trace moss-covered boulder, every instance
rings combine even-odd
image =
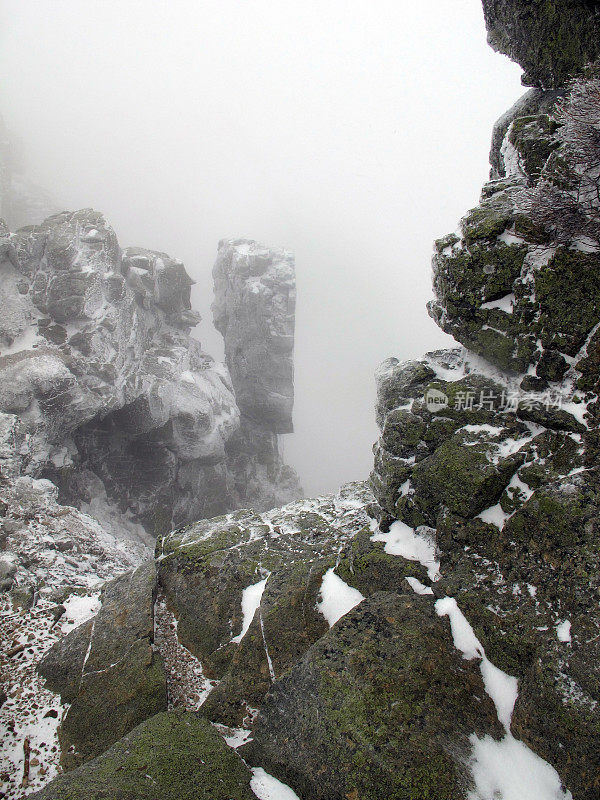
[[[545,759],[556,766],[564,782],[577,800],[596,800],[600,791],[600,715],[597,709],[600,696],[597,665],[600,660],[600,648],[597,638],[589,644],[585,636],[598,636],[598,625],[587,625],[586,619],[580,617],[572,622],[573,640],[571,644],[555,643],[554,652],[545,653],[535,661],[520,683],[520,691],[513,715],[512,726],[514,733]]]
[[[70,704],[59,730],[63,767],[71,768],[100,754],[144,720],[167,708],[166,679],[161,656],[154,650],[154,601],[156,594],[156,569],[151,562],[106,584],[103,589],[101,609],[92,621],[78,628],[54,645],[41,662],[39,669],[49,689],[61,694],[62,701]]]
[[[176,617],[179,641],[201,662],[205,675],[221,681],[204,702],[201,711],[212,720],[223,724],[239,726],[253,709],[258,708],[275,678],[287,670],[329,627],[317,607],[323,574],[336,563],[337,554],[352,537],[369,526],[370,520],[365,510],[374,500],[367,486],[356,483],[343,487],[337,495],[302,501],[261,514],[245,511],[188,526],[165,537],[157,543],[157,559],[160,582],[170,608]],[[263,582],[263,589],[252,619],[244,620],[242,601],[245,589]]]
[[[366,530],[357,534],[342,550],[335,569],[336,574],[347,584],[357,589],[366,597],[381,591],[396,591],[402,593],[406,591],[405,579],[408,577],[415,578],[425,585],[429,583],[426,568],[416,561],[410,561],[385,552],[385,543],[372,541],[372,531]]]
[[[580,613],[589,608],[590,597],[600,597],[600,550],[598,543],[600,536],[600,483],[598,469],[581,471],[546,484],[537,489],[526,503],[515,512],[506,524],[506,536],[513,542],[514,550],[536,555],[538,567],[530,569],[532,582],[538,584],[544,582],[560,600],[563,608],[570,613]]]
[[[381,593],[372,595],[344,617],[287,673],[274,684],[254,725],[254,742],[244,751],[252,763],[259,763],[293,787],[304,800],[342,800],[346,798],[406,800],[457,800],[466,796],[465,760],[470,750],[468,738],[472,733],[501,735],[493,705],[485,693],[477,663],[464,660],[454,648],[448,622],[437,617],[431,600],[411,594]]]
[[[261,598],[260,607],[244,637],[235,650],[224,678],[211,693],[201,708],[202,713],[211,719],[229,725],[239,725],[250,709],[259,708],[276,675],[282,674],[296,662],[310,646],[328,630],[328,624],[317,608],[321,583],[324,573],[334,562],[333,557],[329,559],[290,560],[290,564],[283,564],[270,575]]]
[[[31,796],[37,800],[144,800],[256,800],[250,788],[251,773],[240,758],[227,745],[210,723],[189,712],[174,711],[155,715],[139,725],[102,755],[71,772],[57,778],[41,791]]]
[[[459,431],[437,448],[433,455],[415,465],[411,478],[415,491],[415,502],[425,515],[430,524],[435,524],[438,514],[443,507],[462,517],[472,517],[497,502],[511,477],[523,462],[526,454],[518,451],[503,458],[501,433],[480,437],[468,431]],[[527,446],[524,438],[522,447]]]
[[[539,320],[537,328],[544,347],[557,349],[571,356],[575,356],[598,321],[600,305],[600,283],[597,278],[599,260],[597,254],[585,253],[563,247],[558,249],[545,268],[535,276],[535,293],[539,308]]]

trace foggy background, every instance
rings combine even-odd
[[[493,122],[521,95],[520,68],[487,47],[480,0],[214,0],[0,0],[0,113],[20,142],[29,177],[51,193],[63,208],[95,207],[115,227],[121,246],[135,245],[164,251],[182,259],[195,281],[193,304],[204,317],[194,334],[214,357],[222,358],[222,339],[211,326],[212,270],[218,239],[237,235],[296,252],[297,283],[295,435],[283,438],[286,458],[298,471],[308,495],[337,488],[343,481],[366,478],[372,463],[371,444],[375,440],[373,371],[385,357],[410,358],[452,342],[428,318],[424,305],[430,297],[430,258],[433,239],[455,229],[459,218],[477,202],[480,188],[488,173],[487,155]]]

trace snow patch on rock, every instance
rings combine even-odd
[[[518,680],[500,670],[487,659],[484,649],[454,598],[446,597],[436,601],[435,607],[437,615],[449,617],[455,647],[463,653],[463,657],[468,660],[479,658],[481,672],[486,692],[495,704],[498,718],[505,730],[505,737],[499,742],[488,736],[480,738],[473,734],[470,738],[473,748],[469,764],[475,785],[475,790],[468,793],[469,800],[566,800],[572,800],[571,792],[563,790],[560,779],[554,768],[531,750],[522,742],[515,739],[509,730],[514,706],[518,696]]]
[[[427,569],[429,579],[435,581],[439,577],[440,565],[437,555],[437,546],[428,528],[423,526],[415,530],[399,520],[390,525],[390,530],[386,533],[378,531],[371,538],[373,542],[385,542],[385,552],[391,555],[398,555],[410,560],[417,561]]]
[[[335,572],[334,568],[330,568],[323,577],[320,591],[321,599],[317,606],[331,628],[341,618],[365,599],[361,592],[345,583]]]

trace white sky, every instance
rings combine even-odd
[[[428,318],[424,305],[430,297],[430,257],[433,239],[447,233],[476,201],[488,171],[487,157],[493,122],[521,95],[520,68],[487,47],[480,0],[181,0],[0,0],[0,112],[22,143],[30,177],[51,192],[65,208],[96,207],[114,226],[122,246],[135,245],[163,250],[182,259],[195,281],[194,303],[205,319],[195,331],[209,352],[220,358],[220,337],[211,327],[212,267],[219,238],[243,235],[296,251],[298,291],[296,367],[296,434],[285,441],[286,456],[298,469],[308,494],[336,488],[342,481],[366,478],[372,463],[371,444],[375,440],[373,371],[390,354],[405,359],[450,342]]]

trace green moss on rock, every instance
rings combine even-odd
[[[498,298],[511,292],[514,280],[520,275],[527,248],[521,245],[498,243],[492,246],[473,244],[470,248],[457,251],[451,256],[434,256],[434,289],[441,302],[461,308],[466,306],[477,307],[481,304]]]
[[[463,436],[458,435],[440,445],[433,455],[415,465],[411,479],[415,489],[415,502],[424,512],[430,524],[434,525],[439,512],[444,505],[453,513],[466,518],[472,517],[497,502],[511,476],[524,460],[524,453],[510,456],[495,463],[487,456],[492,445],[487,441],[465,445]]]
[[[468,737],[474,732],[500,734],[494,708],[485,693],[476,663],[465,661],[453,646],[448,622],[437,617],[430,599],[378,592],[350,612],[310,649],[304,658],[274,685],[255,724],[254,739],[247,756],[290,784],[306,800],[328,800],[333,797],[381,800],[382,790],[389,800],[453,800],[464,796],[463,758],[469,751]]]
[[[598,265],[598,257],[594,254],[589,254],[560,247],[545,269],[538,272],[535,277],[535,291],[540,310],[540,317],[538,327],[544,346],[548,348],[555,347],[571,356],[575,356],[598,321],[598,310],[600,306],[600,283],[597,279]]]
[[[525,3],[520,0],[483,0],[484,13],[488,32],[488,41],[493,47],[521,64],[525,72],[522,81],[526,85],[550,88],[564,86],[570,78],[583,70],[587,64],[597,59],[600,54],[600,14],[596,3],[589,0],[536,0],[532,3]]]
[[[402,593],[406,588],[405,577],[415,577],[425,584],[429,583],[426,569],[416,561],[411,561],[385,552],[385,544],[371,541],[372,531],[368,529],[357,534],[344,549],[341,554],[335,571],[347,584],[357,589],[366,597],[378,592],[392,590]]]
[[[159,714],[141,724],[102,755],[66,775],[57,778],[41,791],[31,796],[37,800],[137,800],[256,800],[250,787],[251,774],[240,758],[226,744],[214,728],[205,720],[189,712],[174,711]]]

